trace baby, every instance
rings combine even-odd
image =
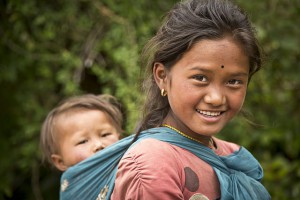
[[[68,168],[93,155],[104,148],[118,141],[122,131],[122,123],[123,119],[121,109],[120,111],[121,105],[113,96],[107,95],[94,95],[89,94],[68,98],[62,102],[47,115],[42,127],[40,141],[40,145],[43,152],[44,160],[47,161],[61,171],[67,170]]]

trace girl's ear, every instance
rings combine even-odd
[[[52,154],[51,157],[53,163],[57,169],[61,171],[65,171],[68,167],[65,165],[61,156],[57,154]]]
[[[153,71],[153,75],[156,82],[156,83],[160,89],[164,89],[166,88],[165,83],[166,85],[166,81],[167,75],[166,70],[163,64],[158,62],[156,63],[154,63]]]

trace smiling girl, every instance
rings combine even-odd
[[[136,136],[137,142],[131,146],[119,163],[114,189],[111,199],[145,199],[149,200],[160,199],[223,199],[260,199],[265,200],[270,198],[268,192],[260,182],[263,176],[263,171],[258,161],[244,148],[236,144],[218,139],[216,136],[224,127],[241,109],[246,95],[247,87],[252,76],[261,66],[261,55],[254,31],[245,13],[230,1],[224,0],[190,0],[177,3],[167,15],[161,27],[145,48],[147,77],[144,84],[147,96],[142,119]],[[148,134],[149,138],[141,140],[144,135]]]
[[[144,84],[146,96],[142,118],[135,134],[127,137],[106,148],[89,159],[70,168],[62,174],[60,200],[78,199],[147,200],[209,200],[267,200],[271,198],[268,192],[260,182],[263,177],[263,170],[259,163],[250,152],[240,145],[218,139],[217,135],[231,119],[239,113],[243,105],[249,82],[253,74],[261,68],[261,53],[251,24],[245,13],[229,0],[190,0],[177,3],[167,15],[157,33],[145,47],[145,66],[146,78]]]

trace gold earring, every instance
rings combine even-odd
[[[167,97],[167,91],[165,89],[161,89],[161,96],[165,97],[166,95]]]

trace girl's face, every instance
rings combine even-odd
[[[100,150],[116,142],[119,138],[119,134],[117,130],[107,114],[98,110],[94,110],[81,109],[70,111],[59,116],[56,120],[55,129],[58,136],[59,154],[52,155],[53,162],[59,170],[64,171],[69,167],[74,165],[79,162],[91,156]]]
[[[243,104],[245,98],[249,73],[249,60],[238,43],[234,42],[229,36],[219,40],[202,40],[197,43],[187,52],[183,56],[168,72],[161,63],[156,63],[154,69],[154,75],[160,88],[167,90],[167,96],[171,109],[164,122],[197,139],[202,140],[211,136],[219,132],[240,110]]]

